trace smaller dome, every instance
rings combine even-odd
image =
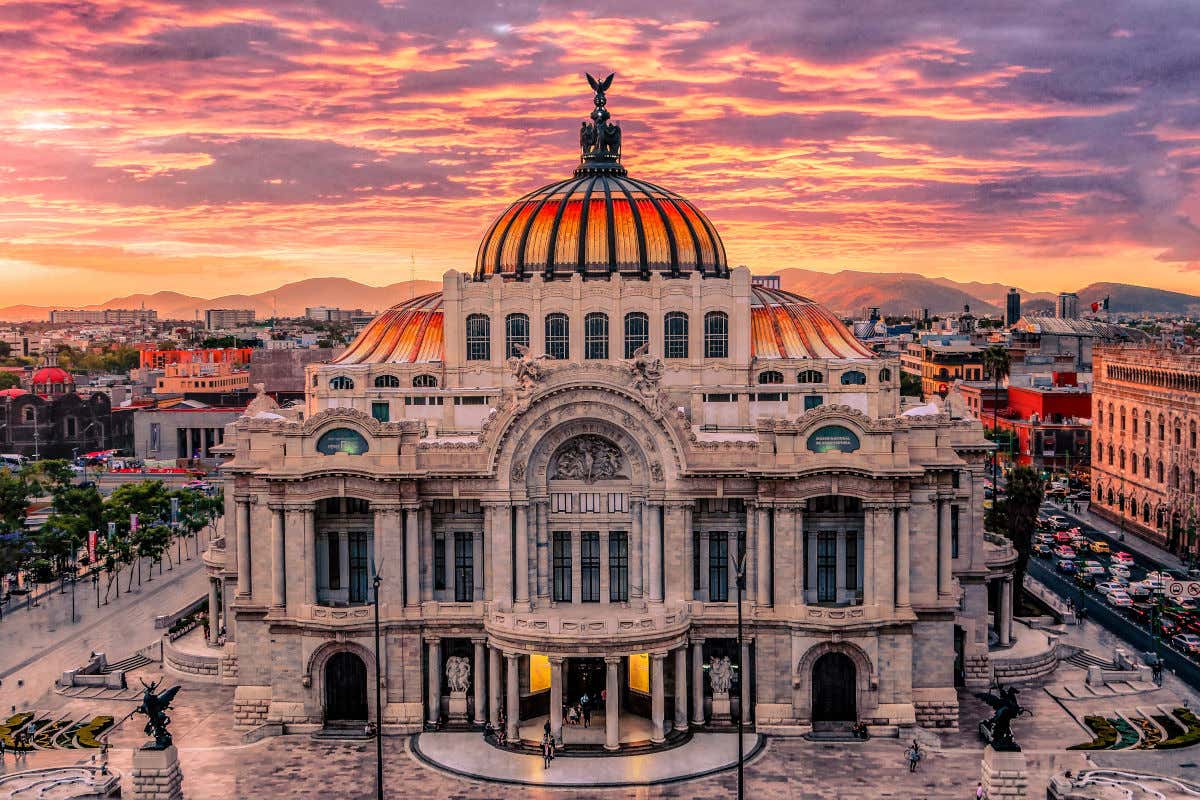
[[[420,296],[394,306],[371,321],[355,340],[333,363],[348,364],[377,363],[425,363],[444,361],[443,306],[443,295],[439,292]]]
[[[19,388],[10,388],[8,389],[0,390],[0,398],[15,398],[29,394],[26,390]]]
[[[55,384],[68,384],[73,383],[72,375],[59,367],[45,367],[36,371],[33,375],[31,381],[32,385]]]
[[[875,354],[858,340],[836,315],[815,301],[783,290],[754,285],[751,292],[752,356],[762,359],[851,359],[874,358]]]

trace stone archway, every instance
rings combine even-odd
[[[812,722],[852,722],[858,719],[856,682],[856,668],[853,660],[843,652],[832,650],[817,658],[812,667]]]
[[[362,659],[352,652],[344,650],[333,654],[324,664],[324,716],[327,724],[366,722],[368,716],[367,677],[366,666]]]
[[[873,671],[870,659],[862,648],[853,643],[826,641],[814,645],[804,654],[796,668],[793,683],[793,707],[799,720],[816,721],[816,695],[821,686],[816,685],[818,664],[827,654],[835,653],[844,658],[824,662],[823,670],[835,666],[849,674],[850,680],[838,684],[838,691],[853,691],[853,708],[857,718],[869,717],[878,704],[877,692],[873,680]],[[843,696],[838,702],[843,709],[850,704]]]

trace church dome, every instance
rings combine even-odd
[[[444,360],[443,313],[443,294],[439,292],[416,297],[392,307],[372,320],[353,342],[334,362],[342,364],[384,363],[419,363],[440,362]]]
[[[761,359],[847,359],[872,358],[876,355],[858,340],[836,315],[815,301],[784,290],[754,285],[751,292],[751,332],[752,356]]]
[[[588,77],[596,91],[591,121],[580,124],[581,160],[572,178],[544,186],[515,201],[488,227],[479,247],[474,277],[479,280],[495,275],[518,278],[540,274],[549,279],[578,273],[586,277],[603,277],[614,273],[647,279],[653,271],[675,277],[697,272],[706,277],[728,277],[729,270],[723,243],[711,221],[690,202],[670,190],[629,176],[621,163],[621,127],[609,121],[605,92],[611,82],[611,75],[602,82]]]
[[[73,382],[72,376],[63,369],[56,367],[44,367],[33,373],[31,380],[31,385],[60,384],[69,384]]]

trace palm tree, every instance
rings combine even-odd
[[[999,390],[1000,382],[1010,374],[1010,359],[1007,349],[1001,345],[991,345],[982,353],[982,362],[986,373],[994,382],[993,407],[993,437],[998,439],[998,424]],[[998,495],[997,472],[998,468],[998,449],[993,455],[993,465],[992,472],[994,496]]]

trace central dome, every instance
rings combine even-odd
[[[653,271],[675,277],[697,272],[706,277],[729,277],[724,245],[711,222],[691,203],[675,193],[651,183],[630,178],[620,162],[621,127],[610,122],[604,92],[611,81],[611,76],[603,82],[591,82],[596,91],[591,123],[582,123],[580,132],[581,162],[573,177],[540,188],[515,201],[490,225],[479,246],[474,277],[479,280],[495,275],[524,279],[538,273],[548,279],[579,273],[585,277],[602,277],[616,273],[629,277],[648,278]]]

